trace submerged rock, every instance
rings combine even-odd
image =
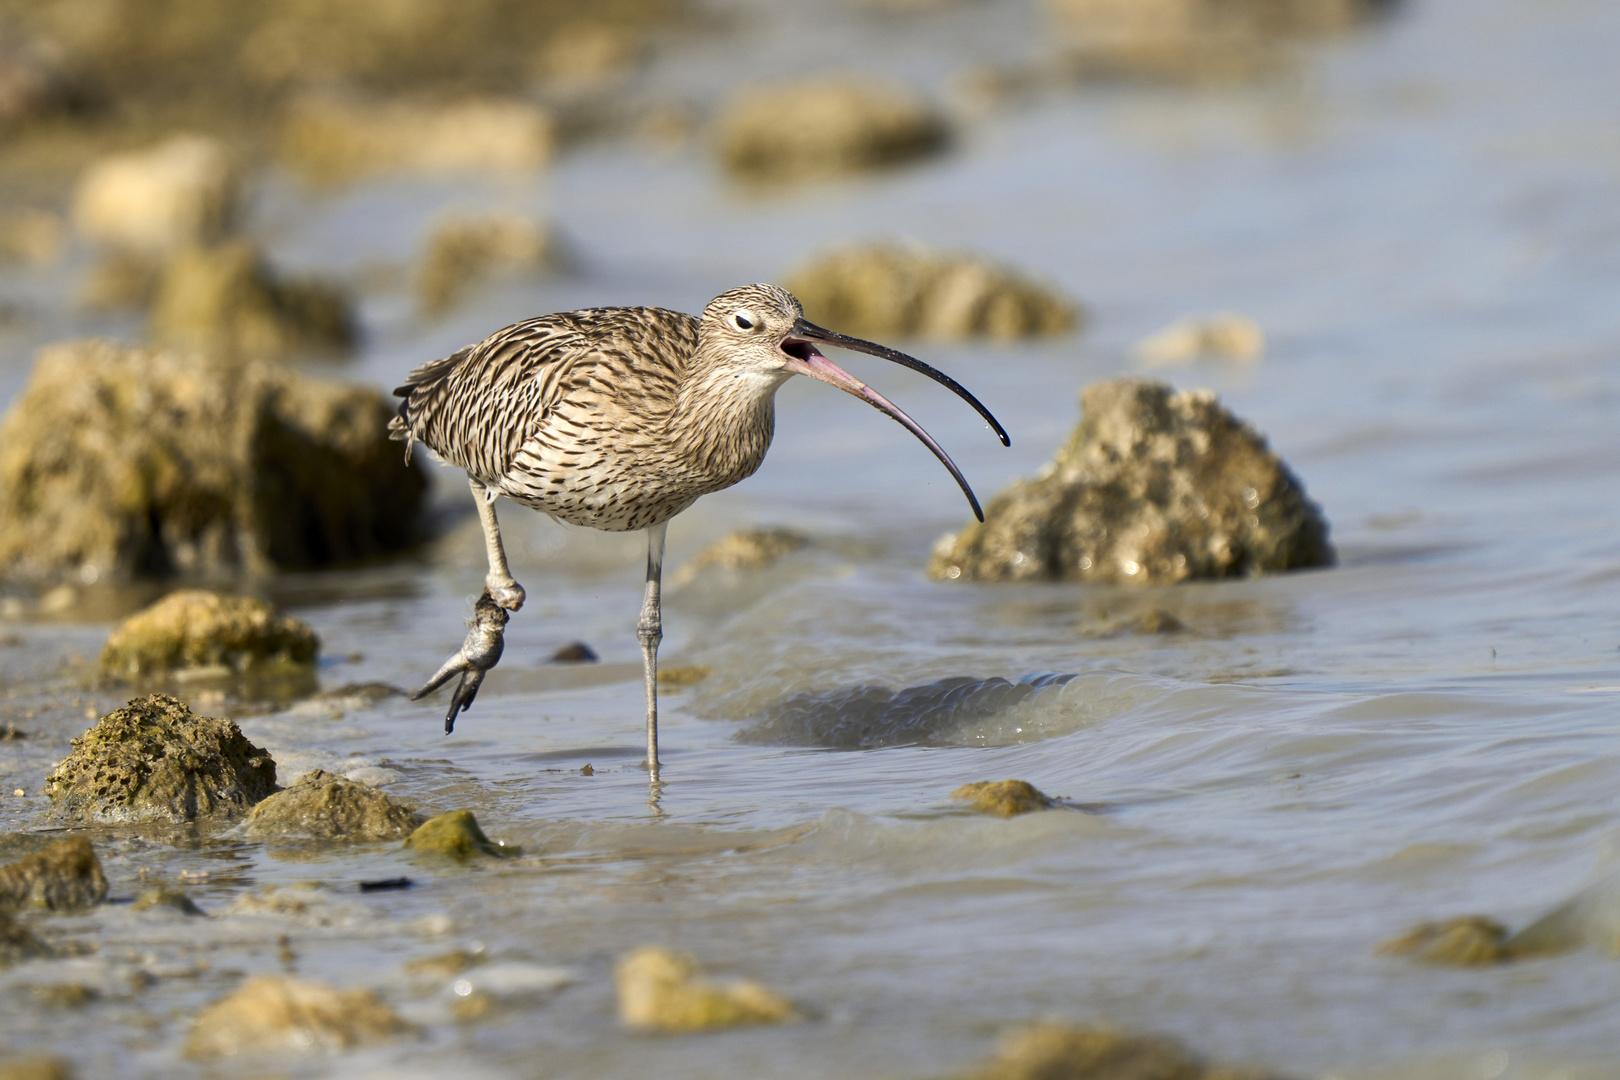
[[[0,423],[0,576],[50,578],[72,573],[82,581],[229,570],[318,567],[403,550],[417,539],[415,517],[427,482],[421,470],[407,466],[385,431],[394,410],[378,391],[309,378],[288,368],[264,362],[237,364],[86,339],[46,348],[39,355],[29,382]]]
[[[934,250],[918,245],[882,242],[832,249],[790,273],[785,286],[801,300],[808,318],[838,331],[878,339],[912,336],[952,339],[987,337],[1006,340],[1063,333],[1074,329],[1081,320],[1080,306],[1051,287],[979,256]]]
[[[686,665],[682,666],[661,667],[658,671],[657,678],[658,684],[661,688],[678,690],[695,685],[713,674],[713,669],[700,665]]]
[[[500,858],[514,856],[521,852],[520,847],[499,845],[492,841],[483,833],[471,811],[461,809],[432,817],[412,831],[405,842],[405,847],[420,853],[463,859],[479,854]]]
[[[358,338],[350,295],[335,284],[308,279],[284,279],[273,272],[257,248],[242,240],[209,247],[189,247],[175,254],[158,275],[147,332],[154,342],[222,357],[275,359],[308,351],[348,350]]]
[[[111,155],[92,164],[81,177],[74,199],[73,220],[79,232],[92,241],[154,257],[188,246],[216,242],[234,225],[240,193],[240,177],[223,143],[209,137],[185,134],[173,136],[149,149]]]
[[[1232,312],[1223,312],[1210,316],[1184,318],[1138,342],[1132,351],[1143,366],[1157,367],[1187,364],[1206,357],[1245,363],[1257,362],[1265,352],[1266,338],[1262,327],[1253,319]]]
[[[1379,955],[1401,956],[1436,965],[1475,966],[1502,963],[1514,957],[1507,945],[1509,934],[1505,926],[1485,916],[1474,915],[1421,924],[1402,936],[1381,943],[1374,952]]]
[[[298,619],[280,614],[273,606],[257,598],[226,596],[202,590],[182,590],[171,593],[125,620],[109,637],[100,656],[101,671],[116,677],[138,677],[177,669],[221,667],[233,672],[260,671],[307,667],[315,663],[320,641],[312,629]]]
[[[10,1061],[0,1065],[0,1080],[73,1080],[74,1074],[69,1064],[60,1058],[50,1057],[33,1057]]]
[[[158,694],[136,699],[108,714],[72,743],[72,752],[45,778],[51,818],[61,821],[110,824],[153,822],[177,823],[238,817],[275,790],[275,765],[268,752],[250,743],[232,720],[199,716],[172,696]]]
[[[185,1041],[184,1055],[190,1059],[224,1057],[242,1053],[347,1049],[396,1037],[413,1029],[368,989],[339,990],[329,986],[280,976],[258,976],[247,981],[236,992],[204,1009],[196,1018]]]
[[[968,801],[973,810],[1002,817],[1010,817],[1054,807],[1059,804],[1026,781],[1010,779],[996,782],[982,781],[965,784],[952,791],[950,797],[954,800]]]
[[[615,967],[620,1019],[629,1028],[664,1032],[687,1032],[790,1021],[800,1018],[791,1004],[760,985],[750,981],[716,983],[704,977],[695,960],[663,948],[642,947],[624,956]]]
[[[1014,1031],[1002,1039],[995,1058],[986,1065],[957,1074],[957,1080],[1275,1080],[1272,1074],[1207,1064],[1172,1039],[1134,1034],[1106,1027],[1081,1027],[1044,1022]]]
[[[339,182],[378,172],[528,172],[544,166],[554,154],[557,128],[550,114],[535,105],[517,99],[476,99],[446,104],[396,100],[376,101],[329,95],[300,98],[289,107],[282,124],[281,152],[287,163],[317,182]]]
[[[491,278],[530,275],[559,270],[565,262],[561,245],[552,229],[529,218],[516,215],[492,215],[476,217],[452,217],[440,222],[430,236],[415,283],[419,304],[428,314],[439,315],[454,307],[468,290]]]
[[[202,916],[207,914],[197,906],[183,890],[165,887],[160,887],[143,891],[133,902],[132,909],[138,911],[144,911],[156,909],[171,909],[187,916]]]
[[[1211,391],[1174,392],[1167,384],[1142,378],[1124,378],[1090,385],[1082,391],[1083,420],[1053,461],[1033,479],[1017,481],[990,501],[984,520],[938,542],[928,570],[933,578],[974,580],[1072,579],[1090,582],[1152,584],[1260,574],[1334,563],[1327,523],[1290,470],[1268,447],[1263,436],[1226,410]]]
[[[9,910],[0,906],[0,969],[31,959],[50,957],[53,953],[50,947],[21,925],[16,922]]]
[[[747,180],[788,181],[861,171],[905,162],[941,150],[949,139],[945,119],[921,97],[903,86],[858,76],[825,75],[792,82],[744,88],[727,104],[719,121],[721,164],[732,174]]]
[[[247,831],[261,836],[302,837],[363,841],[400,839],[410,836],[422,823],[422,817],[411,808],[379,790],[315,768],[290,786],[264,799],[253,808],[247,821]]]
[[[1074,674],[1030,674],[1013,683],[1003,678],[952,677],[895,691],[881,686],[863,685],[822,692],[800,692],[752,717],[750,725],[737,733],[738,740],[752,743],[857,749],[933,743],[948,739],[952,732],[972,723],[990,718],[1046,692],[1055,692],[1074,678]]]
[[[70,911],[93,907],[105,898],[108,886],[90,841],[82,836],[74,836],[59,842],[40,852],[0,867],[0,909],[34,907],[58,911]]]
[[[798,531],[784,528],[762,528],[732,532],[699,553],[678,571],[673,582],[677,585],[689,583],[705,568],[713,566],[731,570],[758,569],[772,565],[786,555],[802,549],[809,544],[809,538]]]

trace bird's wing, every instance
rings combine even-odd
[[[643,352],[650,329],[665,347],[648,352],[649,363],[681,363],[696,345],[696,320],[679,313],[643,308],[604,308],[542,316],[510,325],[476,344],[414,369],[394,393],[403,399],[390,426],[391,437],[401,441],[420,440],[444,460],[462,468],[481,482],[494,485],[508,470],[519,448],[538,431],[568,387],[570,373],[585,362],[608,353],[617,359]]]

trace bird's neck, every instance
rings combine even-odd
[[[768,376],[738,372],[721,364],[705,363],[700,351],[682,382],[670,424],[689,462],[723,486],[738,482],[756,471],[768,450],[774,430],[774,394],[788,375]]]

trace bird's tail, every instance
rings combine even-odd
[[[401,399],[395,417],[390,420],[387,430],[391,440],[406,443],[405,460],[409,463],[415,440],[424,439],[425,427],[421,413],[424,406],[433,400],[440,385],[470,353],[474,346],[467,346],[447,357],[418,366],[409,373],[404,384],[394,389],[393,394]]]

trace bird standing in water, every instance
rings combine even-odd
[[[411,372],[395,394],[403,399],[389,433],[410,448],[419,440],[445,461],[466,471],[483,527],[490,570],[464,645],[415,696],[419,698],[461,673],[446,719],[445,732],[472,702],[485,673],[499,661],[507,612],[520,610],[526,596],[507,566],[493,503],[500,495],[571,524],[616,532],[646,529],[649,541],[645,595],[637,631],[645,666],[647,767],[657,781],[657,650],[661,637],[660,572],[668,521],[703,495],[734,485],[759,469],[774,433],[774,393],[792,374],[808,375],[862,399],[905,426],[934,453],[958,482],[981,522],[984,514],[965,479],[941,447],[903,411],[821,355],[817,343],[859,351],[907,366],[945,385],[979,412],[1007,446],[1009,436],[985,407],[955,381],[917,359],[876,344],[829,331],[805,321],[799,301],[781,287],[761,283],[729,290],[708,303],[701,317],[646,306],[595,308],[531,318]]]

